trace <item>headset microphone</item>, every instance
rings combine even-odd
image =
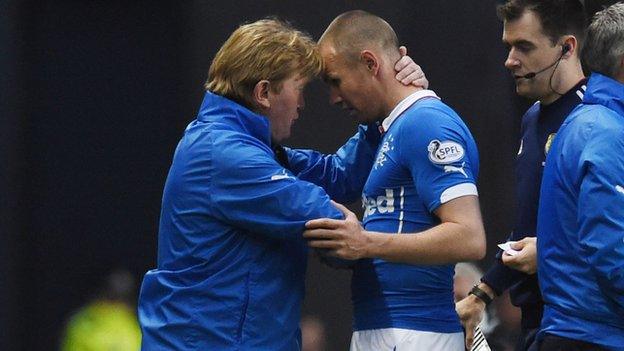
[[[560,57],[554,62],[550,65],[541,70],[540,70],[536,72],[530,72],[526,74],[521,76],[515,75],[513,76],[517,79],[531,79],[535,77],[536,75],[541,73],[549,69],[560,62],[560,61],[563,57],[571,48],[569,44],[567,44],[562,46],[562,51]]]

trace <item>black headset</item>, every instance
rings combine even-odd
[[[558,59],[548,66],[536,72],[530,72],[522,76],[513,76],[517,79],[519,78],[526,79],[532,79],[537,75],[547,70],[553,66],[557,64],[558,64],[565,54],[571,50],[571,46],[568,44],[566,44],[562,46],[561,54]]]

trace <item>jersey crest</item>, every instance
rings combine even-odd
[[[383,142],[382,146],[379,151],[377,158],[374,165],[374,169],[378,169],[379,167],[383,167],[384,163],[387,161],[387,153],[392,150],[394,150],[393,141],[394,141],[394,137],[390,133],[384,142]]]
[[[544,147],[544,154],[547,155],[551,147],[553,141],[556,135],[556,133],[550,133],[548,137]]]

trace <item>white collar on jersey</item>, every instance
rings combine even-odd
[[[435,98],[440,99],[435,93],[434,91],[425,89],[416,92],[408,96],[401,101],[396,106],[391,112],[388,117],[385,118],[382,123],[382,127],[384,132],[388,131],[392,123],[406,110],[416,102],[422,98],[431,97]]]

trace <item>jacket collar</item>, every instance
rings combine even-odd
[[[592,72],[587,85],[587,90],[582,103],[589,104],[598,104],[603,105],[615,111],[620,115],[624,116],[624,84],[621,83],[609,77],[596,72]]]
[[[211,92],[207,91],[198,113],[197,120],[201,122],[218,123],[223,123],[233,128],[244,132],[258,139],[270,147],[271,139],[270,124],[267,117],[256,113],[250,110],[237,102]]]

